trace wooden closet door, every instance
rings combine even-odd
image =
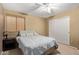
[[[24,30],[25,20],[24,22],[25,19],[21,17],[17,17],[17,31],[18,31]]]
[[[15,32],[16,30],[16,17],[14,16],[6,16],[6,27],[7,25],[6,30],[9,32]]]

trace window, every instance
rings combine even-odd
[[[8,15],[6,15],[5,18],[5,31],[10,32],[14,32],[18,31],[25,30],[25,18],[21,17],[14,16]]]
[[[24,29],[24,27],[25,23],[24,25],[25,19],[21,17],[17,17],[17,31],[25,30]]]
[[[17,31],[16,30],[16,17],[12,16],[6,16],[5,23],[5,30],[9,32]]]

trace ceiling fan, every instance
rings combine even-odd
[[[53,8],[53,3],[36,3],[34,4],[39,5],[39,8],[43,7],[42,10],[49,13],[49,14],[52,13],[54,6]]]

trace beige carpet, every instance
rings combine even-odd
[[[52,54],[59,55],[79,55],[79,50],[77,48],[70,46],[69,46],[62,44],[57,44],[59,45],[57,51]],[[23,55],[22,51],[18,48],[16,49],[15,49],[7,51],[0,53],[3,55]]]
[[[77,48],[70,46],[62,44],[58,44],[59,46],[57,50],[59,51],[61,55],[79,55],[79,50]]]

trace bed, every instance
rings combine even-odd
[[[16,37],[17,41],[19,45],[19,47],[22,51],[24,55],[42,55],[47,53],[45,52],[49,50],[48,49],[52,48],[57,49],[58,47],[58,46],[54,38],[50,38],[50,37],[43,36],[33,31],[20,31],[19,36]]]

